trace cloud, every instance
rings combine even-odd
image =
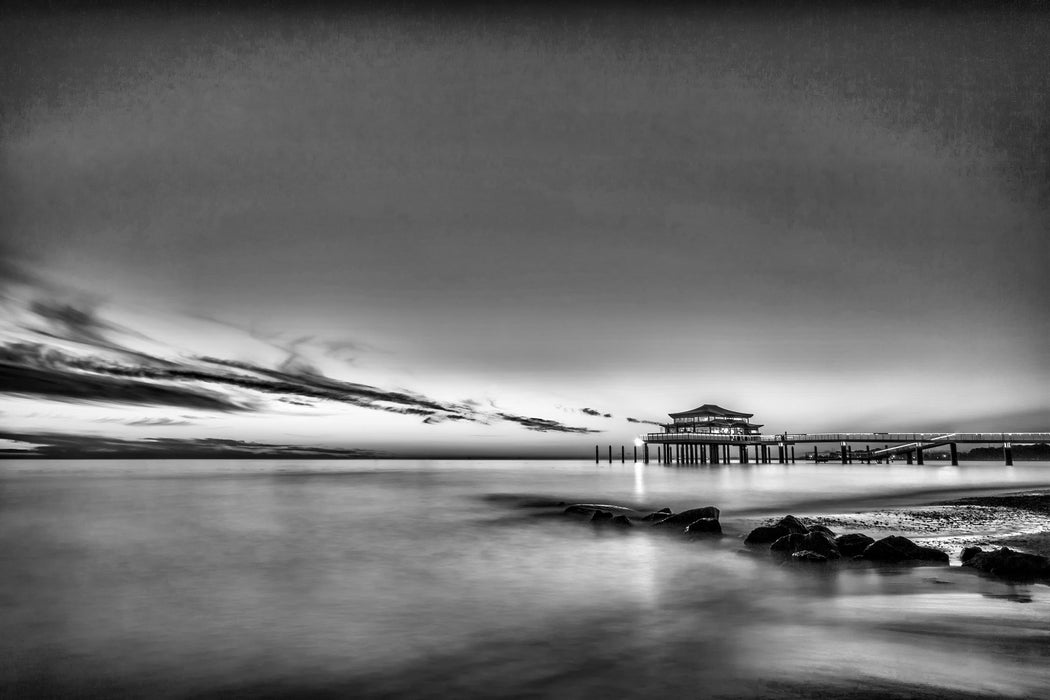
[[[325,400],[405,415],[425,416],[428,425],[449,420],[476,422],[486,424],[495,419],[511,422],[535,432],[592,433],[601,431],[564,424],[558,421],[498,411],[493,414],[476,410],[477,402],[446,403],[407,391],[391,391],[368,385],[341,381],[318,374],[293,374],[248,363],[209,357],[196,358],[206,366],[176,365],[166,361],[162,366],[117,364],[92,357],[78,357],[38,344],[20,343],[0,346],[0,377],[6,394],[43,396],[70,401],[123,403],[137,405],[158,405],[228,412],[261,410],[257,405],[230,397],[203,385],[224,385],[276,396],[279,401],[300,405],[309,405],[305,399]]]
[[[159,426],[182,425],[191,425],[195,422],[183,419],[177,419],[165,417],[159,418],[144,418],[125,422],[130,426]]]
[[[288,354],[276,368],[216,357],[200,356],[172,360],[139,351],[110,336],[114,334],[145,338],[141,333],[111,323],[99,314],[97,302],[39,281],[29,282],[36,295],[24,308],[34,317],[47,323],[45,328],[33,328],[23,320],[21,330],[48,342],[14,342],[0,345],[0,393],[40,397],[69,402],[164,406],[222,412],[266,411],[266,402],[250,393],[261,394],[290,405],[313,407],[317,401],[328,401],[402,415],[423,417],[426,425],[458,420],[488,425],[495,421],[507,421],[536,432],[589,433],[598,431],[569,425],[553,420],[483,408],[477,400],[442,401],[405,389],[390,389],[327,377],[298,351],[305,344],[318,345],[338,355],[364,346],[350,341],[321,341],[309,335],[287,340],[272,336],[266,341]],[[100,351],[94,354],[75,354],[50,346],[50,340],[68,341]],[[135,426],[187,425],[173,419],[144,419],[126,423]],[[583,413],[611,418],[591,408]]]
[[[579,411],[590,416],[612,418],[612,415],[608,413],[603,413],[597,410],[590,408],[583,408]]]
[[[579,434],[598,433],[603,431],[588,428],[568,426],[557,421],[541,418],[520,416],[501,412],[496,415],[503,420],[519,424],[529,430],[543,432],[577,433]]]
[[[109,345],[109,341],[105,339],[105,333],[116,329],[113,325],[100,319],[93,308],[86,305],[76,305],[49,299],[32,301],[29,308],[34,313],[55,325],[61,332],[62,337],[94,344]]]
[[[197,421],[190,420],[186,417],[180,418],[165,417],[130,419],[118,417],[105,417],[96,419],[92,422],[101,423],[114,423],[132,426],[159,426],[182,425],[194,425]]]
[[[448,414],[469,417],[474,413],[468,405],[443,403],[411,392],[385,390],[374,386],[332,379],[315,372],[295,374],[279,369],[274,370],[243,362],[232,361],[211,357],[199,357],[200,361],[220,367],[240,370],[242,373],[175,369],[148,370],[158,377],[193,379],[224,383],[264,392],[304,398],[323,399],[395,413],[414,415]]]
[[[10,440],[31,445],[33,450],[18,449],[17,453],[19,457],[70,458],[252,458],[291,457],[307,459],[362,458],[385,456],[382,452],[358,449],[274,444],[216,438],[184,439],[176,438],[125,439],[45,432],[37,433],[24,433],[0,431],[0,440]],[[0,455],[8,451],[0,448]]]
[[[642,424],[647,424],[657,426],[662,426],[662,424],[658,422],[647,420],[639,419],[631,417],[627,417],[626,420],[631,423]]]
[[[199,388],[164,385],[136,379],[89,374],[44,363],[32,367],[23,361],[13,360],[18,355],[10,351],[10,346],[0,346],[0,383],[3,393],[21,396],[41,396],[64,401],[115,403],[138,405],[157,405],[225,412],[242,411],[248,409],[219,393]]]

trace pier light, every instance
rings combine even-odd
[[[640,447],[644,444],[643,441],[640,437],[636,437],[634,440],[634,446],[636,447]]]

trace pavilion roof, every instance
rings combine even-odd
[[[704,404],[689,411],[667,414],[673,418],[695,416],[713,416],[727,418],[751,418],[754,414],[734,411],[712,404]]]

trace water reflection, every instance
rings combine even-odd
[[[715,503],[725,512],[756,504],[778,509],[807,491],[781,467],[761,465],[682,470],[632,464],[596,470],[561,464],[394,465],[390,468],[312,465],[283,473],[207,465],[145,477],[132,471],[4,479],[0,503],[0,658],[19,660],[0,667],[0,696],[72,696],[89,686],[100,696],[175,697],[224,691],[241,696],[426,697],[695,695],[796,696],[820,683],[840,697],[857,683],[895,691],[919,681],[946,692],[1033,695],[1050,684],[1050,674],[1032,645],[1045,643],[1050,601],[1046,585],[1012,586],[954,568],[792,567],[737,553],[737,540],[687,542],[641,530],[609,532],[560,517],[533,518],[536,511],[561,512],[560,499],[694,506]],[[840,479],[839,464],[824,471],[794,464],[795,474],[843,500],[865,493],[876,481]],[[926,483],[909,471],[899,488]],[[974,483],[973,472],[959,473],[959,482]]]

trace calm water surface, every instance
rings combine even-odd
[[[731,465],[684,468],[578,462],[270,461],[6,461],[0,464],[0,697],[85,697],[298,696],[363,697],[638,697],[671,692],[696,697],[803,696],[808,693],[909,695],[920,684],[929,696],[1045,697],[1050,686],[1050,589],[1043,585],[1008,585],[955,567],[824,572],[785,569],[737,553],[739,539],[696,544],[647,532],[608,533],[518,507],[525,496],[674,508],[718,504],[728,531],[748,517],[858,510],[877,505],[917,503],[968,493],[1050,486],[1050,466],[1032,464],[898,465]]]

